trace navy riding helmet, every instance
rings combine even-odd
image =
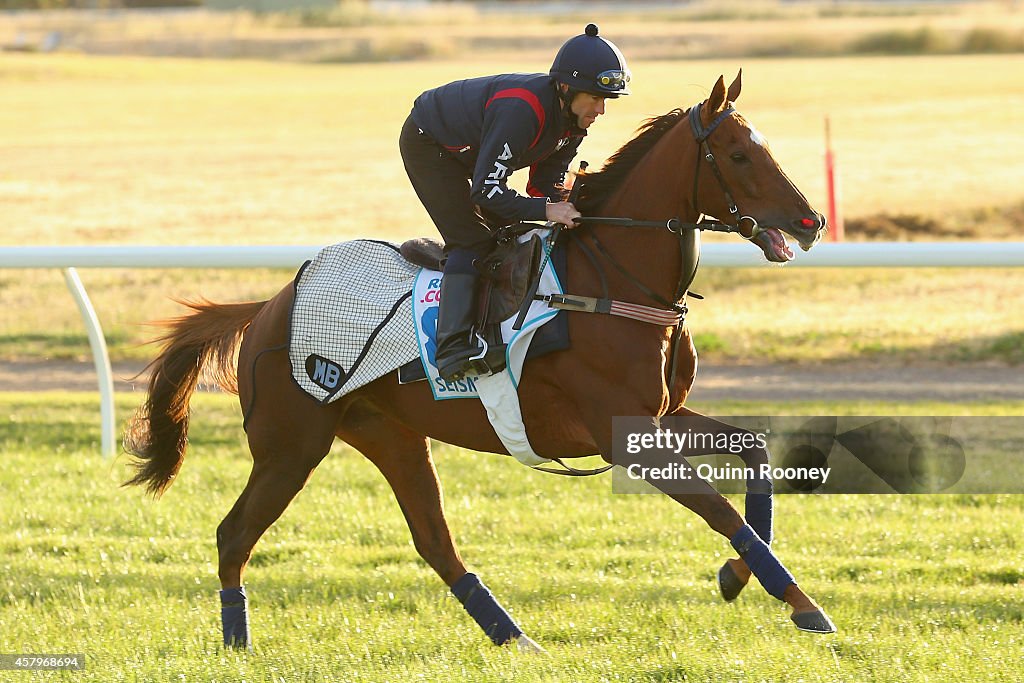
[[[549,73],[556,81],[568,85],[570,89],[610,98],[630,94],[629,86],[630,74],[625,59],[617,47],[611,42],[599,36],[597,25],[591,23],[586,26],[585,33],[571,38],[561,47],[554,60]]]

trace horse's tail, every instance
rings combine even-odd
[[[162,351],[146,368],[151,371],[147,400],[129,422],[124,435],[124,449],[137,458],[133,465],[138,472],[123,485],[145,485],[148,493],[158,497],[171,485],[183,461],[187,442],[190,399],[201,379],[206,379],[233,393],[237,393],[236,350],[244,331],[267,301],[232,304],[215,304],[209,301],[191,302],[180,301],[193,310],[190,314],[158,323],[169,331],[154,341],[165,342]]]

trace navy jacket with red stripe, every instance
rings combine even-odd
[[[506,74],[458,81],[424,92],[415,101],[411,115],[416,125],[463,163],[472,182],[471,197],[476,204],[511,222],[522,220],[544,220],[547,200],[560,201],[563,195],[556,187],[563,182],[569,165],[586,133],[571,123],[562,112],[556,86],[548,74]],[[530,197],[524,197],[507,185],[507,178],[514,170],[530,167],[530,178],[527,188]]]

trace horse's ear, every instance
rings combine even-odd
[[[720,112],[724,110],[726,102],[726,90],[723,76],[720,76],[707,100],[705,105],[701,109],[701,116],[705,126],[709,125]]]
[[[741,86],[742,69],[740,69],[731,85],[729,86],[727,98],[731,102],[736,102],[740,94]]]

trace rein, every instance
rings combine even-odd
[[[585,476],[592,476],[604,473],[612,468],[615,464],[609,464],[599,468],[591,469],[579,469],[571,467],[558,457],[550,459],[566,469],[560,470],[538,466],[530,468],[537,471],[564,476],[580,477]]]
[[[752,216],[740,214],[738,206],[709,146],[708,139],[721,123],[737,111],[730,104],[706,127],[702,124],[700,114],[703,102],[690,108],[688,121],[699,148],[694,173],[692,205],[699,215],[698,200],[699,177],[702,159],[706,161],[725,196],[729,212],[736,219],[734,223],[701,218],[695,223],[684,222],[677,218],[660,221],[636,220],[624,217],[580,217],[578,223],[584,225],[606,225],[637,228],[665,229],[676,236],[680,250],[680,279],[670,301],[649,288],[617,261],[592,232],[589,236],[596,250],[621,274],[649,298],[667,309],[663,310],[631,304],[632,309],[645,309],[640,316],[626,315],[635,319],[655,324],[676,327],[672,340],[673,344],[677,341],[687,312],[683,299],[696,272],[697,262],[687,269],[687,247],[694,230],[735,233],[749,240],[756,238],[763,230]],[[576,305],[564,306],[566,302],[549,300],[549,305],[572,310],[612,313],[611,306],[621,302],[612,302],[608,297],[607,283],[600,268],[604,298],[586,307]],[[580,237],[572,234],[596,268],[598,263]],[[740,226],[746,220],[752,225],[749,237]],[[601,309],[600,302],[606,300],[610,303]],[[574,297],[579,301],[587,301],[586,297]],[[674,372],[675,358],[674,352],[671,368]],[[673,318],[665,317],[671,310]]]
[[[673,218],[666,221],[650,221],[636,220],[624,217],[582,217],[578,219],[579,224],[600,225],[607,225],[625,227],[665,229],[674,234],[679,235],[682,230],[691,229],[708,230],[716,232],[735,233],[740,233],[739,227],[712,219],[707,219],[694,223],[684,223],[677,218]]]
[[[667,325],[681,325],[685,320],[687,309],[682,300],[696,272],[696,262],[691,269],[686,267],[688,241],[693,230],[704,230],[729,233],[741,233],[737,226],[710,219],[701,220],[695,223],[686,223],[677,218],[673,218],[666,221],[645,221],[622,217],[582,217],[577,221],[583,225],[605,225],[632,228],[665,229],[676,236],[680,251],[681,266],[680,277],[671,301],[658,294],[645,285],[616,260],[610,251],[591,233],[589,237],[597,251],[622,275],[649,298],[675,313],[676,320],[666,322],[663,316],[649,315],[641,321]],[[596,260],[582,240],[574,233],[569,233],[574,237],[596,267]],[[604,297],[608,296],[607,284],[601,272]],[[660,310],[633,304],[633,306],[654,311]],[[703,297],[691,292],[690,295],[698,299]]]

